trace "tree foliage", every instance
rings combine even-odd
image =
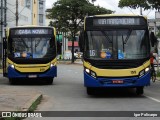
[[[129,7],[135,9],[139,7],[141,7],[145,9],[149,9],[153,8],[159,10],[160,8],[160,0],[120,0],[119,3],[119,5],[118,6],[122,8],[125,7]]]
[[[74,46],[73,46],[76,33],[81,29],[79,28],[83,25],[84,19],[84,17],[87,15],[104,14],[109,14],[114,12],[98,6],[95,6],[88,1],[90,0],[58,0],[58,1],[54,3],[52,8],[47,16],[48,18],[53,19],[54,19],[54,22],[50,22],[50,26],[54,26],[56,27],[58,31],[64,31],[69,32],[71,33],[72,41],[72,54],[73,52]],[[71,61],[74,62],[73,60]],[[73,54],[72,57],[73,58]]]
[[[73,32],[78,30],[79,26],[83,23],[84,18],[86,15],[103,14],[109,14],[113,12],[114,11],[108,10],[107,9],[97,6],[95,6],[92,4],[87,0],[57,0],[59,1],[55,2],[47,17],[51,19],[54,19],[55,21],[55,22],[51,24],[57,27],[59,31],[69,31]]]

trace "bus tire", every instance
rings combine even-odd
[[[87,94],[90,95],[94,95],[95,93],[95,88],[87,87]]]
[[[136,90],[137,95],[142,95],[144,92],[143,87],[137,87]]]
[[[46,83],[50,85],[53,84],[53,79],[55,78],[47,78],[46,82],[48,82]]]
[[[13,78],[9,78],[9,81],[10,85],[15,85],[16,83],[15,79]]]

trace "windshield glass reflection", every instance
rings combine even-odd
[[[86,44],[87,45],[85,49],[85,55],[87,58],[100,59],[142,59],[149,55],[149,42],[148,37],[144,34],[146,34],[146,31],[144,30],[131,30],[126,29],[122,30],[116,30],[98,31],[87,31],[87,35]]]
[[[53,39],[49,38],[42,38],[44,37],[40,38],[41,37],[37,38],[39,37],[35,38],[13,38],[12,41],[12,46],[11,44],[12,48],[11,51],[12,55],[16,58],[39,58],[52,57],[55,49]]]

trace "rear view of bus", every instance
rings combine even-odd
[[[90,16],[85,18],[85,22],[84,29],[80,36],[80,43],[81,49],[84,53],[84,85],[86,86],[88,94],[94,94],[95,88],[124,87],[131,87],[136,88],[137,94],[143,94],[143,90],[144,86],[150,85],[150,43],[148,27],[146,18],[141,16],[119,15],[98,15],[96,16]]]
[[[14,84],[18,78],[43,78],[48,84],[52,84],[53,80],[53,78],[57,76],[57,72],[56,61],[57,63],[56,56],[56,43],[55,39],[56,33],[55,29],[50,27],[14,27],[16,28],[11,28],[7,30],[7,36],[3,41],[3,76],[8,77],[11,84]]]

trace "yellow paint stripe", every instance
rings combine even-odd
[[[85,67],[93,71],[98,75],[96,76],[111,77],[117,77],[132,76],[138,76],[140,71],[141,71],[150,65],[150,61],[149,60],[141,66],[136,68],[124,69],[100,69],[93,66],[88,62],[85,62],[84,60],[84,67]],[[135,72],[133,75],[132,71],[136,71]]]

